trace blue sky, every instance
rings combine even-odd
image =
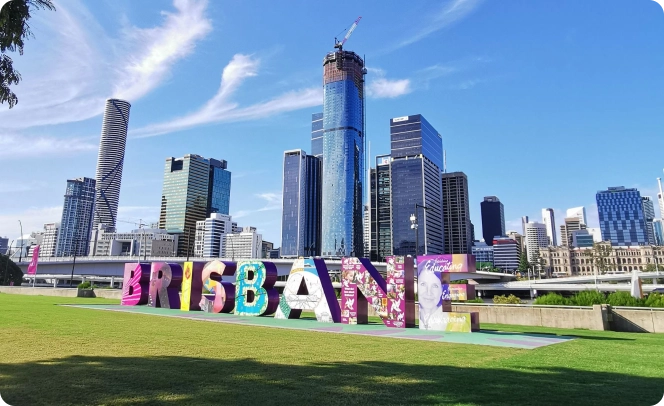
[[[449,171],[463,170],[469,177],[472,222],[481,236],[480,203],[485,195],[497,195],[504,204],[508,229],[519,229],[522,214],[541,222],[541,207],[553,207],[561,223],[565,208],[586,205],[591,225],[596,225],[595,191],[617,185],[640,188],[643,195],[656,196],[656,178],[663,175],[664,119],[664,11],[652,0],[576,0],[540,1],[452,0],[397,3],[378,1],[340,1],[324,6],[315,1],[224,1],[178,0],[149,1],[113,0],[96,1],[56,0],[57,12],[37,11],[31,23],[36,38],[28,40],[24,56],[12,55],[24,81],[15,88],[20,103],[12,110],[0,105],[0,157],[4,174],[0,183],[0,236],[17,237],[19,218],[26,232],[40,230],[44,222],[60,220],[66,179],[94,175],[104,100],[108,97],[126,98],[132,105],[118,219],[129,221],[158,221],[164,158],[192,153],[227,160],[232,176],[231,211],[239,224],[257,226],[265,239],[280,246],[282,151],[299,147],[310,152],[310,116],[322,108],[322,58],[333,49],[334,37],[361,15],[363,19],[345,48],[366,56],[368,69],[367,131],[372,155],[389,152],[389,118],[420,113],[442,134]],[[135,228],[131,223],[118,223],[121,230]]]

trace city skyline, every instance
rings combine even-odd
[[[564,219],[564,207],[587,206],[589,227],[598,227],[594,193],[614,184],[638,188],[642,196],[657,197],[656,181],[662,166],[654,153],[663,141],[654,134],[663,125],[652,106],[659,105],[664,82],[654,74],[661,63],[661,45],[649,36],[664,29],[657,3],[644,1],[626,5],[602,5],[607,12],[589,28],[582,25],[598,5],[563,2],[553,15],[542,20],[543,5],[507,6],[502,10],[488,2],[450,1],[423,3],[415,11],[433,16],[421,19],[429,32],[405,25],[402,35],[384,42],[385,33],[397,11],[380,9],[377,3],[344,7],[321,22],[307,22],[293,27],[271,22],[270,36],[258,34],[236,41],[212,60],[208,53],[219,46],[215,34],[246,33],[231,16],[248,15],[246,7],[192,2],[178,9],[169,3],[136,5],[80,4],[64,0],[50,21],[36,15],[31,52],[15,60],[25,79],[17,89],[21,102],[12,110],[0,109],[0,148],[7,165],[21,165],[22,181],[2,180],[3,188],[15,192],[0,198],[0,235],[14,239],[19,235],[18,220],[23,220],[25,235],[59,219],[62,181],[79,176],[93,177],[103,102],[109,96],[125,98],[133,105],[118,218],[157,222],[163,158],[191,153],[226,157],[235,171],[230,213],[243,224],[255,225],[268,241],[280,241],[280,169],[283,150],[308,145],[310,117],[321,109],[322,97],[303,90],[320,88],[320,56],[332,49],[333,36],[362,14],[364,19],[346,47],[368,57],[367,134],[373,156],[390,151],[388,118],[421,113],[438,127],[446,147],[449,171],[466,171],[470,181],[469,202],[476,238],[482,235],[479,205],[483,196],[497,195],[505,205],[506,230],[520,230],[520,216],[537,217],[542,207],[553,207],[556,219]],[[99,30],[102,40],[112,38],[125,11],[130,22],[127,30],[155,27],[154,39],[169,40],[184,15],[192,17],[194,25],[177,52],[158,61],[153,72],[131,71],[126,59],[118,59],[118,67],[134,74],[122,82],[97,81],[102,88],[86,86],[93,82],[80,63],[71,65],[78,81],[56,82],[59,88],[98,96],[101,103],[87,99],[57,100],[66,110],[34,98],[50,89],[38,79],[41,67],[36,55],[57,45],[64,38],[49,26],[69,17],[77,24],[71,37],[99,51],[109,44],[93,42],[92,34]],[[534,182],[544,174],[538,171],[522,171],[517,181],[503,177],[497,167],[510,165],[526,135],[531,149],[539,149],[548,137],[557,139],[546,151],[551,160],[560,155],[575,160],[574,170],[559,170],[548,182]],[[545,24],[545,29],[527,31],[552,55],[565,57],[551,60],[519,39],[512,42],[514,51],[498,46],[523,30],[553,21],[564,22],[560,30]],[[534,16],[532,22],[523,20],[519,31],[504,30],[495,40],[488,40],[480,26],[497,33],[521,13]],[[264,112],[273,108],[265,103],[294,91],[299,103],[282,99],[276,114]],[[618,149],[594,142],[605,137],[616,139],[629,136],[630,142]],[[242,106],[221,124],[215,115],[236,100]],[[628,30],[637,49],[629,51],[614,48]],[[197,110],[203,100],[212,97],[224,67],[224,85],[208,105],[210,110]],[[395,48],[418,55],[409,62],[395,58]],[[601,163],[620,161],[622,171],[606,171]],[[202,63],[209,67],[194,78],[186,73]],[[224,97],[242,84],[243,92],[231,100]],[[272,6],[267,6],[256,18],[266,22]],[[600,89],[601,82],[622,83],[616,88]],[[576,142],[578,153],[564,148],[565,142]],[[183,98],[168,104],[169,95],[176,91]],[[302,4],[294,13],[308,13],[310,5]],[[256,159],[248,163],[238,158],[252,153]],[[615,98],[639,100],[633,107]],[[592,45],[582,38],[593,28]],[[259,145],[268,134],[279,140]],[[588,81],[587,69],[594,69],[597,78]],[[462,4],[457,15],[450,11],[456,3]],[[157,43],[147,41],[137,54]],[[286,41],[287,35],[297,35],[297,43]],[[590,149],[601,161],[585,157]],[[137,138],[149,134],[162,133],[163,137]],[[570,79],[578,91],[563,85]],[[613,110],[622,110],[618,118],[610,117]],[[600,67],[598,53],[607,54]],[[284,72],[283,83],[272,80]],[[436,16],[455,24],[436,22]],[[53,75],[63,72],[52,65]],[[296,45],[300,56],[291,56]],[[631,74],[638,65],[638,78]],[[69,165],[56,165],[65,158]],[[161,18],[161,9],[171,14]],[[89,11],[89,22],[81,17]],[[296,33],[308,32],[310,39]],[[531,106],[520,102],[525,96]],[[272,40],[276,31],[281,41]],[[38,163],[25,166],[28,159]]]

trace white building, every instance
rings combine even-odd
[[[213,213],[205,220],[196,222],[196,232],[194,252],[194,256],[198,257],[213,258],[218,258],[222,257],[224,242],[224,236],[233,232],[234,228],[231,216],[218,213]]]
[[[223,258],[229,258],[233,260],[244,259],[253,259],[261,257],[262,243],[262,235],[257,233],[255,227],[244,227],[241,232],[232,234],[224,234],[224,239],[222,255]]]
[[[546,227],[544,224],[536,222],[530,222],[526,224],[526,236],[527,258],[529,263],[534,264],[538,261],[540,248],[546,248],[548,245],[548,237]]]
[[[169,257],[176,256],[178,239],[176,235],[168,234],[166,230],[160,229],[151,229],[143,228],[124,233],[106,232],[103,229],[99,228],[93,231],[93,237],[90,243],[90,256],[124,256],[157,257]]]
[[[40,248],[39,257],[52,257],[56,255],[57,241],[60,227],[60,223],[48,223],[44,225],[44,231],[42,241]]]
[[[659,190],[658,197],[658,201],[660,213],[660,218],[664,219],[664,194],[662,188],[661,182],[661,178],[657,178]]]
[[[546,232],[549,239],[548,245],[558,246],[557,241],[556,231],[554,210],[551,208],[543,208],[542,211],[542,215],[543,223],[546,227]]]
[[[580,223],[584,225],[585,226],[587,226],[587,221],[586,210],[584,206],[580,206],[580,207],[571,208],[567,210],[566,215],[567,218],[575,218],[573,217],[579,218]]]

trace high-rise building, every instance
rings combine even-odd
[[[664,219],[664,193],[662,189],[661,178],[657,178],[659,191],[658,195],[658,201],[660,214],[660,218]]]
[[[313,256],[320,255],[320,232],[321,174],[321,160],[313,155],[307,155],[304,150],[295,150],[285,151],[284,156],[283,188],[282,199],[282,236],[281,255],[285,257]]]
[[[311,155],[312,155],[318,158],[322,161],[323,157],[323,137],[324,133],[323,126],[323,113],[312,113],[311,139]]]
[[[637,189],[633,188],[628,189],[622,186],[617,187],[610,187],[606,190],[597,192],[596,197],[601,234],[604,241],[610,241],[613,246],[635,246],[648,244],[648,236],[642,201],[640,193]]]
[[[576,230],[571,232],[571,237],[572,241],[570,246],[578,248],[583,248],[592,247],[594,243],[593,235],[589,233],[587,229],[582,229],[580,230]]]
[[[655,232],[653,224],[655,217],[654,204],[650,197],[646,196],[642,196],[643,209],[647,235],[648,244],[654,245],[656,241],[655,236]]]
[[[579,219],[580,223],[586,226],[588,225],[587,221],[586,210],[584,206],[580,206],[580,207],[571,208],[566,211],[566,217],[569,218],[573,218],[575,217]]]
[[[564,224],[560,225],[561,238],[563,246],[573,246],[573,239],[572,234],[573,232],[586,229],[586,226],[579,217],[568,217],[564,219]]]
[[[262,253],[262,235],[257,233],[255,227],[243,227],[241,231],[237,233],[227,234],[224,235],[222,258],[231,258],[232,260],[243,259],[253,259],[260,258]]]
[[[326,54],[323,63],[324,100],[323,113],[323,161],[322,204],[322,256],[329,257],[358,256],[363,253],[363,199],[364,193],[363,180],[366,175],[364,168],[365,127],[364,122],[365,105],[364,100],[364,76],[366,72],[363,60],[356,53],[340,50]]]
[[[551,208],[543,208],[542,211],[543,224],[545,225],[546,229],[547,236],[549,240],[548,243],[554,246],[558,245],[557,241],[554,210]]]
[[[523,255],[521,254],[526,251],[526,240],[525,236],[514,231],[508,231],[506,234],[508,238],[513,240],[517,242],[519,255],[519,256]]]
[[[540,248],[546,248],[548,245],[548,237],[546,227],[544,224],[535,222],[530,222],[526,224],[526,238],[527,256],[528,262],[534,265],[539,261],[539,252]]]
[[[363,221],[363,239],[364,244],[363,257],[368,258],[370,257],[371,245],[371,225],[370,208],[369,204],[364,206]]]
[[[481,204],[482,229],[484,241],[489,245],[493,245],[494,237],[505,235],[505,229],[504,208],[497,196],[486,196]]]
[[[526,235],[525,234],[525,226],[529,221],[529,216],[522,216],[521,220],[522,226],[522,234]]]
[[[494,267],[507,271],[514,271],[518,269],[520,257],[519,248],[517,242],[507,237],[497,237],[492,241],[493,259]]]
[[[390,155],[376,156],[376,167],[370,171],[371,197],[371,227],[372,239],[370,260],[384,262],[386,257],[392,255],[391,210],[390,164]]]
[[[212,213],[207,219],[196,222],[196,234],[194,252],[194,256],[198,257],[213,258],[220,258],[223,251],[224,236],[232,232],[232,221],[231,216],[218,213]]]
[[[664,227],[662,219],[655,219],[653,222],[653,226],[655,237],[655,244],[659,246],[663,246],[664,244]]]
[[[56,256],[57,245],[60,227],[61,223],[48,223],[44,225],[44,232],[42,241],[39,253],[40,257],[52,257]]]
[[[205,158],[194,154],[188,154],[181,158],[166,158],[159,224],[159,228],[178,235],[178,256],[194,255],[193,249],[195,241],[196,223],[204,220],[214,212],[227,215],[230,196],[230,174],[227,170],[226,161]]]
[[[87,255],[93,222],[93,218],[95,206],[95,191],[96,180],[91,178],[84,177],[66,181],[67,184],[61,221],[61,227],[58,236],[58,240],[56,250],[56,256],[83,256]]]
[[[442,207],[442,174],[443,156],[442,136],[420,114],[395,118],[390,120],[391,145],[391,185],[392,247],[394,255],[439,254],[444,252],[444,237]],[[418,227],[415,232],[411,227],[410,215],[415,214],[418,220]],[[425,207],[416,209],[416,205]],[[415,247],[417,240],[419,247]],[[417,239],[414,232],[418,233]]]
[[[96,176],[96,201],[94,211],[94,229],[98,228],[100,224],[109,231],[115,231],[125,152],[129,115],[131,105],[126,101],[117,99],[106,99],[98,156]]]
[[[466,254],[471,253],[472,239],[470,225],[469,201],[468,192],[468,182],[466,174],[462,172],[442,173],[443,213],[443,219],[445,240],[444,253],[449,254]]]

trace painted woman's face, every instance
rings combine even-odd
[[[440,279],[432,272],[425,272],[419,276],[418,285],[418,299],[421,306],[426,309],[432,309],[436,307],[440,301],[442,293],[442,284]]]

